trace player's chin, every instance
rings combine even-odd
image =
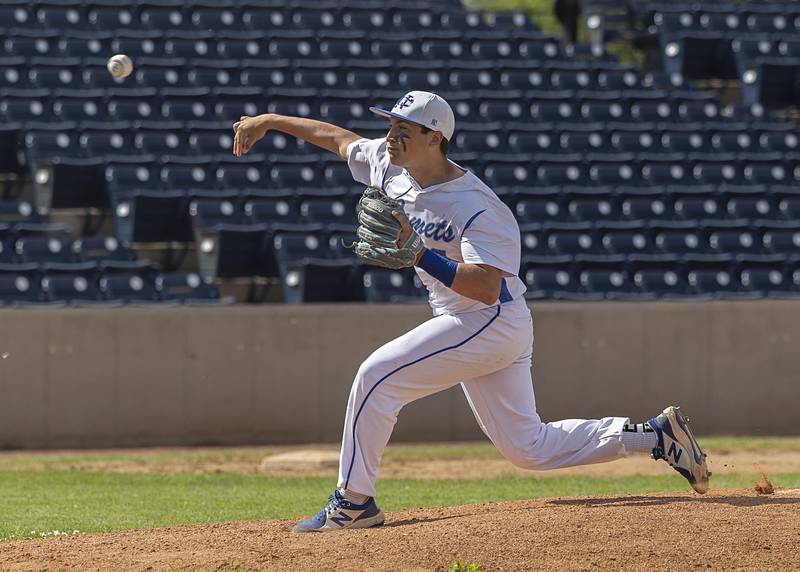
[[[387,149],[387,153],[390,159],[390,163],[396,166],[402,166],[403,162],[402,157],[402,153],[398,150],[389,148],[391,149]]]

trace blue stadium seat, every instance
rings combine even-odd
[[[582,180],[588,180],[588,169],[580,164],[580,159],[571,161],[559,162],[549,162],[541,161],[536,169],[536,177],[543,183],[547,185],[563,186],[576,184]],[[569,155],[564,158],[569,158]]]
[[[77,134],[66,132],[40,131],[28,131],[24,137],[24,142],[29,164],[34,165],[41,162],[46,162],[55,157],[66,156],[78,156],[82,154]]]
[[[108,207],[108,199],[103,179],[104,167],[104,159],[99,157],[90,157],[86,158],[65,156],[57,156],[44,163],[34,165],[34,194],[37,206],[44,213],[50,209],[69,208],[85,208],[89,207],[104,208]]]
[[[369,52],[375,58],[393,60],[414,60],[423,57],[422,45],[416,35],[408,33],[402,33],[400,34],[392,34],[386,37],[377,37],[372,39],[369,45]],[[433,57],[428,54],[423,54],[427,57]]]
[[[141,24],[145,27],[154,30],[192,29],[192,20],[184,14],[182,10],[176,6],[164,6],[152,5],[143,7],[139,14]]]
[[[192,229],[188,215],[188,198],[182,191],[158,191],[138,190],[130,192],[127,197],[116,200],[115,208],[116,235],[124,242],[187,242],[192,240]]]
[[[601,241],[599,240],[590,223],[551,223],[549,226],[548,245],[552,251],[562,254],[573,256],[583,254],[603,254],[605,251]]]
[[[689,153],[711,148],[711,133],[704,132],[701,126],[697,125],[694,129],[688,130],[676,130],[676,125],[671,125],[666,128],[661,137],[661,142],[664,148],[670,151],[680,153]]]
[[[745,289],[740,282],[740,277],[734,270],[731,264],[732,258],[726,255],[694,255],[685,257],[687,265],[687,280],[692,291],[697,294],[718,298],[723,298],[739,294],[744,294]]]
[[[46,293],[42,290],[40,280],[33,270],[15,272],[9,268],[0,272],[0,301],[5,305],[13,305],[29,303],[47,302]]]
[[[57,58],[62,55],[59,46],[59,42],[60,34],[52,30],[11,30],[3,43],[3,48],[6,55],[13,56],[21,56],[28,59],[31,64],[34,58]],[[37,64],[47,60],[37,59]]]
[[[623,299],[633,296],[635,289],[635,284],[622,264],[622,260],[609,259],[611,260],[595,260],[582,261],[578,273],[578,279],[581,285],[587,292],[599,294],[608,299]]]
[[[343,200],[339,199],[318,198],[305,200],[300,203],[300,214],[304,219],[312,223],[335,224],[353,228],[357,225],[354,206]]]
[[[191,10],[190,18],[192,24],[196,30],[207,30],[215,32],[226,30],[236,31],[244,28],[244,23],[240,20],[239,10],[228,7],[203,7],[197,6]]]
[[[348,87],[359,90],[386,90],[391,89],[395,82],[392,71],[388,70],[356,69],[351,69],[346,74],[346,82]]]
[[[16,225],[19,223],[36,223],[43,222],[43,218],[33,207],[28,201],[0,201],[0,222]]]
[[[137,27],[139,22],[134,10],[129,6],[122,6],[117,2],[110,2],[106,4],[101,0],[93,0],[92,4],[88,12],[87,19],[90,25],[96,30],[102,31],[117,30],[124,30]]]
[[[313,42],[313,38],[307,38],[304,34],[294,38],[275,38],[269,41],[267,49],[270,56],[276,58],[289,59],[314,58],[319,56],[317,43]]]
[[[290,20],[289,15],[282,5],[259,5],[254,3],[246,8],[242,15],[242,22],[249,29],[261,32],[268,30],[272,31],[282,29],[286,29],[290,24]]]
[[[486,30],[487,26],[484,21],[482,12],[478,11],[464,9],[459,5],[456,9],[442,11],[441,20],[442,28],[459,32],[463,34],[468,34],[471,32]]]
[[[639,291],[644,293],[651,292],[662,298],[683,298],[689,296],[689,284],[685,273],[678,263],[677,258],[671,255],[635,255],[630,257],[633,281]]]
[[[161,119],[160,111],[154,101],[151,104],[153,91],[147,90],[131,90],[123,94],[117,94],[108,104],[108,112],[111,118],[118,121],[138,121],[157,120]],[[110,75],[106,72],[106,76]]]
[[[159,293],[152,278],[145,274],[139,273],[120,273],[116,274],[107,274],[100,278],[99,284],[100,290],[106,299],[111,300],[121,300],[126,303],[149,302],[157,302],[161,299]]]
[[[443,86],[446,86],[447,76],[441,72],[436,70],[418,69],[402,69],[398,74],[398,85],[401,89],[410,90],[427,90],[434,91],[441,90]]]
[[[86,236],[76,239],[72,244],[72,250],[74,255],[77,260],[86,261],[107,261],[111,260],[122,261],[131,261],[136,259],[136,254],[130,247],[119,242],[117,238],[113,236]]]
[[[451,89],[463,91],[486,89],[494,89],[499,87],[499,81],[497,75],[490,70],[482,69],[451,68],[449,75],[448,85]]]
[[[54,300],[63,301],[72,305],[81,305],[85,303],[99,302],[105,298],[99,287],[98,280],[92,277],[88,277],[81,274],[48,274],[43,277],[41,282],[43,290],[47,293],[49,299]]]
[[[230,301],[221,298],[218,289],[212,284],[204,280],[196,273],[175,272],[158,275],[155,280],[155,286],[162,300],[179,301],[186,304],[214,304],[226,303]]]
[[[248,224],[246,225],[219,225],[213,229],[213,233],[206,234],[198,241],[198,267],[201,275],[208,280],[216,277],[227,278],[258,276],[278,276],[269,230],[266,224]]]
[[[276,187],[296,189],[302,187],[310,187],[315,185],[318,181],[319,177],[317,172],[312,165],[278,164],[270,167],[270,178]]]
[[[204,229],[213,227],[219,224],[246,224],[244,211],[234,198],[222,199],[196,198],[190,202],[189,208],[189,212],[196,235]]]
[[[595,222],[602,220],[618,220],[622,218],[622,213],[619,202],[612,194],[610,187],[598,186],[596,187],[565,187],[562,192],[567,195],[567,210],[570,216],[579,221]],[[605,184],[597,178],[599,185]]]
[[[535,222],[527,224],[521,221],[520,222],[522,257],[537,256],[544,256],[553,255],[549,248],[546,238],[546,234],[541,223]]]
[[[278,223],[283,224],[296,222],[298,215],[297,209],[291,194],[283,196],[269,197],[265,196],[259,197],[254,197],[246,201],[244,205],[244,211],[253,223],[264,223],[271,224]]]
[[[764,132],[759,135],[759,144],[764,150],[783,152],[796,152],[800,151],[800,139],[797,134],[793,132],[779,133]]]
[[[189,85],[188,70],[183,59],[179,58],[147,58],[143,57],[138,59],[134,74],[139,86],[146,87],[162,88],[171,87],[181,88]]]
[[[551,122],[555,123],[560,122],[579,121],[581,116],[578,104],[568,99],[559,101],[555,100],[550,101],[539,99],[534,99],[531,105],[531,116],[535,119],[546,122]],[[536,97],[540,97],[538,93]]]
[[[274,246],[277,259],[281,262],[293,261],[305,259],[322,259],[329,258],[329,244],[324,239],[318,231],[298,231],[294,232],[279,232],[275,234],[274,241]]]
[[[464,131],[456,132],[456,137],[454,143],[454,148],[464,152],[490,153],[495,152],[503,152],[506,148],[506,142],[500,139],[501,134]]]
[[[732,221],[724,223],[720,222],[709,228],[709,235],[708,239],[711,250],[715,252],[733,254],[760,254],[764,253],[764,249],[761,237],[756,230],[741,224],[745,221]]]
[[[71,238],[66,236],[51,235],[49,236],[30,236],[18,238],[15,244],[15,251],[20,262],[35,262],[39,263],[48,262],[69,262],[73,260],[73,254],[71,248]]]
[[[263,36],[259,33],[251,36],[252,32],[246,32],[238,31],[236,32],[215,34],[217,54],[221,58],[241,60],[248,58],[253,58],[266,57],[267,53],[267,47],[262,40]]]
[[[418,279],[413,271],[403,270],[393,270],[369,267],[363,274],[363,281],[365,301],[375,303],[395,303],[399,302],[424,301],[426,293],[424,286],[415,284]]]
[[[703,253],[708,251],[708,245],[707,238],[703,230],[698,228],[695,221],[683,221],[677,222],[659,221],[652,223],[655,244],[663,253],[679,255],[693,253]]]
[[[164,165],[161,170],[161,179],[167,189],[174,191],[188,191],[198,189],[209,189],[214,188],[216,184],[215,171],[211,165],[193,162],[190,164],[173,163]]]
[[[166,131],[159,129],[148,129],[140,128],[134,139],[134,146],[137,151],[160,156],[169,155],[179,155],[188,154],[190,148],[185,136],[179,132],[177,133],[172,130]],[[101,133],[91,134],[91,138],[98,137],[98,145],[104,138],[113,138],[117,133]]]
[[[683,184],[691,181],[688,175],[687,170],[682,162],[672,161],[664,161],[662,162],[646,162],[642,168],[642,175],[645,180],[654,185],[666,185]]]
[[[356,30],[389,30],[393,29],[393,23],[390,16],[385,10],[378,8],[366,7],[361,9],[351,6],[342,10],[341,15],[344,28]]]
[[[173,96],[164,98],[161,107],[161,116],[165,119],[171,121],[177,121],[185,123],[192,121],[208,121],[214,119],[214,111],[213,106],[204,102],[204,99],[208,98],[209,88],[197,88],[201,93],[180,97]]]
[[[162,57],[165,53],[165,47],[163,41],[163,34],[157,31],[139,30],[128,30],[117,33],[111,43],[111,51],[117,53],[122,53],[130,56],[134,61],[137,69],[143,57]]]
[[[312,258],[280,263],[281,273],[281,283],[283,291],[283,299],[285,303],[333,302],[364,301],[364,288],[359,275],[357,266],[347,260],[333,260]]]
[[[116,129],[112,128],[105,130],[93,129],[84,131],[79,138],[80,146],[84,154],[89,157],[101,157],[108,161],[117,156],[132,156],[142,152],[151,153],[159,152],[154,147],[152,151],[140,138],[142,131],[133,138],[129,129]],[[177,135],[173,135],[177,140]]]
[[[744,181],[742,171],[733,156],[723,155],[719,155],[718,159],[714,161],[699,161],[695,163],[692,169],[692,175],[696,181],[708,184],[717,185],[728,183],[729,184],[742,184]]]
[[[559,299],[570,298],[580,290],[580,284],[572,266],[572,258],[568,256],[550,256],[546,257],[526,257],[522,262],[520,276],[525,281],[527,288],[526,299]]]
[[[732,192],[732,189],[726,189],[726,196],[729,197],[726,204],[726,209],[728,216],[737,219],[755,220],[766,219],[779,216],[778,205],[774,197],[763,191],[747,186],[740,191]]]
[[[531,120],[528,107],[522,103],[513,99],[506,101],[486,101],[480,104],[479,109],[480,116],[488,121],[529,123]]]
[[[440,60],[460,60],[467,59],[471,56],[470,47],[462,39],[459,34],[453,37],[428,39],[422,42],[419,47],[422,56],[427,59]]]
[[[574,129],[561,131],[560,140],[561,147],[570,152],[575,153],[597,152],[611,147],[610,134],[593,128],[577,130]]]
[[[363,39],[359,33],[347,34],[340,32],[339,35],[325,38],[320,40],[319,51],[321,57],[328,59],[342,59],[357,58],[368,53],[369,48],[369,44]]]
[[[650,130],[642,130],[636,129],[626,130],[620,129],[618,125],[615,130],[610,133],[610,143],[613,148],[621,152],[634,153],[658,153],[664,150],[661,139],[658,134]]]
[[[36,26],[36,20],[33,6],[26,2],[9,2],[8,4],[0,5],[0,28],[6,29],[9,28],[23,28]]]
[[[267,181],[266,177],[258,164],[240,164],[226,159],[226,162],[220,161],[215,172],[216,184],[219,188],[240,193],[262,190]]]
[[[214,34],[202,35],[195,32],[187,34],[174,33],[164,41],[163,49],[163,53],[169,57],[178,58],[213,58],[216,54],[214,48],[215,39]]]
[[[597,79],[590,69],[581,68],[575,69],[554,69],[550,75],[550,83],[555,89],[570,90],[585,90],[597,88]]]
[[[619,185],[634,186],[640,185],[641,174],[638,167],[633,160],[633,155],[619,154],[618,156],[610,155],[603,161],[596,160],[591,163],[589,170],[590,179],[602,185],[615,186]]]
[[[325,62],[313,67],[307,66],[296,68],[293,77],[293,84],[299,88],[323,90],[340,89],[345,87],[348,79],[344,71],[339,64]]]
[[[764,229],[762,240],[763,246],[770,252],[783,255],[792,255],[796,256],[800,249],[800,224],[795,220],[791,221],[779,221],[761,222]]]
[[[524,39],[519,42],[519,52],[521,57],[529,60],[546,61],[561,59],[563,54],[558,42],[555,38],[538,38],[534,39]]]
[[[46,98],[50,90],[32,90],[28,93],[15,92],[14,96],[6,95],[0,102],[0,116],[4,117],[6,121],[23,122],[49,122],[54,114],[51,107]]]
[[[81,123],[85,127],[87,122],[107,123],[109,119],[107,108],[102,101],[104,91],[99,89],[87,89],[85,90],[72,90],[69,94],[62,92],[56,92],[53,104],[53,111],[60,121]]]
[[[652,237],[648,229],[643,228],[640,221],[604,223],[601,230],[601,241],[605,249],[609,252],[622,255],[641,254],[652,253],[656,252],[656,247]]]
[[[508,139],[510,150],[516,153],[527,154],[555,153],[559,151],[559,141],[554,135],[551,128],[547,126],[540,129],[527,129],[524,131],[513,131],[509,134]]]
[[[486,166],[483,175],[485,180],[490,187],[498,193],[503,193],[502,189],[510,189],[516,187],[534,186],[536,182],[535,174],[530,165],[520,164],[515,161],[504,163],[491,163]]]

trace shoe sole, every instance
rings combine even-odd
[[[706,461],[707,456],[702,450],[694,436],[688,424],[688,420],[682,414],[679,407],[672,406],[665,409],[663,413],[667,418],[674,432],[679,431],[689,442],[694,460],[694,467],[690,484],[695,491],[700,494],[705,494],[709,489],[709,474]],[[676,432],[675,437],[680,437]]]

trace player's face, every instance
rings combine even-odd
[[[423,134],[419,125],[392,118],[390,121],[390,128],[387,134],[387,149],[391,163],[398,166],[404,166],[410,164],[423,153],[427,153],[430,147],[428,139],[432,132]]]

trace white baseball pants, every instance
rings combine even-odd
[[[543,423],[537,413],[531,376],[531,359],[533,340],[532,317],[523,298],[489,308],[463,314],[437,316],[381,347],[368,357],[358,370],[350,394],[343,433],[338,486],[360,494],[376,496],[375,484],[383,451],[388,442],[399,412],[405,404],[460,383],[480,427],[504,456],[518,467],[541,470],[610,461],[627,456],[619,435],[628,418],[611,417],[598,420],[571,420]]]

